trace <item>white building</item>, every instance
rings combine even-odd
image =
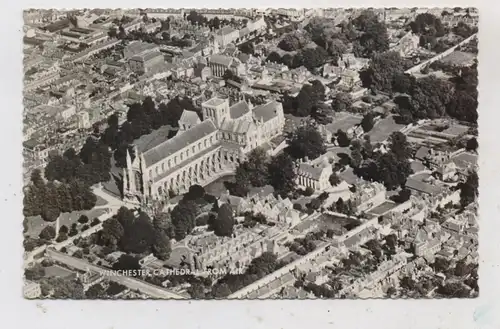
[[[142,137],[134,142],[134,160],[127,152],[127,167],[124,171],[124,194],[126,198],[164,199],[168,197],[168,191],[172,190],[178,193],[183,193],[193,184],[206,185],[220,174],[234,169],[235,165],[244,159],[247,153],[282,133],[285,121],[281,103],[274,101],[253,108],[253,104],[241,101],[229,107],[229,100],[216,97],[202,103],[203,117],[203,122],[192,121],[192,115],[186,114],[181,122],[183,130],[171,139],[167,139],[169,127],[163,127],[148,135]]]

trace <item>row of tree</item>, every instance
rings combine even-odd
[[[158,258],[162,260],[168,260],[171,250],[170,240],[165,229],[165,223],[160,219],[156,219],[152,222],[150,218],[145,212],[140,212],[137,217],[127,208],[121,207],[116,215],[103,223],[103,229],[98,232],[97,243],[100,245],[105,246],[113,250],[120,250],[128,253],[137,254],[147,254],[152,253]]]
[[[47,165],[44,171],[45,177],[50,181],[57,181],[65,183],[74,180],[82,182],[89,186],[93,185],[100,182],[105,182],[110,179],[111,159],[111,153],[107,145],[104,144],[91,135],[87,140],[78,155],[72,147],[60,155],[51,156]]]
[[[429,118],[433,119],[448,115],[459,120],[473,123],[477,123],[477,99],[478,95],[477,88],[478,83],[477,74],[477,64],[453,71],[454,75],[450,80],[440,79],[432,75],[417,79],[403,72],[412,64],[401,58],[399,54],[395,52],[375,53],[371,59],[370,66],[359,74],[364,87],[390,94],[401,93],[405,94],[395,98],[402,121],[407,123],[415,120]]]
[[[409,160],[412,154],[412,150],[404,134],[400,132],[393,132],[389,139],[389,146],[387,152],[373,152],[371,144],[369,141],[362,144],[356,141],[351,144],[351,148],[350,163],[357,175],[369,181],[377,181],[383,183],[387,189],[392,190],[405,185],[408,176],[412,173],[411,166]]]
[[[88,185],[81,181],[75,179],[64,182],[47,182],[42,178],[39,170],[35,170],[32,174],[32,183],[25,188],[23,204],[24,206],[23,212],[25,216],[36,216],[41,215],[44,220],[51,222],[55,221],[62,212],[70,212],[78,210],[87,210],[91,209],[95,206],[97,199],[90,189]]]
[[[276,52],[272,52],[267,56],[266,61],[278,63],[283,64],[292,69],[297,68],[303,66],[309,70],[312,71],[317,68],[326,63],[330,58],[327,51],[322,47],[318,46],[314,48],[310,47],[303,48],[293,54],[285,54],[282,56]]]

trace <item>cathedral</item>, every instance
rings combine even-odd
[[[282,104],[275,100],[255,107],[250,103],[242,100],[230,106],[228,99],[216,97],[202,103],[202,120],[196,112],[184,110],[179,122],[179,132],[172,138],[168,139],[169,127],[165,126],[148,135],[143,136],[133,143],[133,157],[128,151],[126,157],[127,167],[123,169],[123,193],[125,198],[131,201],[147,202],[151,200],[166,200],[170,190],[177,194],[187,192],[190,186],[196,184],[204,186],[224,175],[234,171],[238,163],[244,160],[250,151],[260,146],[266,146],[271,140],[282,133],[285,121]]]

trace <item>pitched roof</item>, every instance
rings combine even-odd
[[[198,115],[195,111],[184,110],[182,113],[181,117],[178,122],[182,122],[187,123],[193,125],[199,123],[200,119]]]
[[[270,101],[272,102],[255,107],[253,110],[254,117],[259,120],[262,118],[264,122],[266,122],[275,117],[276,117],[278,109],[282,107],[281,103],[280,103],[276,101]]]
[[[424,159],[429,153],[430,149],[427,147],[423,146],[419,148],[415,155],[415,158],[418,159]]]
[[[196,142],[202,138],[216,131],[217,129],[211,120],[207,120],[189,129],[183,133],[172,138],[144,152],[144,157],[146,164],[148,167],[173,154],[185,147]]]
[[[233,58],[228,56],[216,54],[215,54],[211,56],[210,55],[209,62],[217,64],[224,66],[229,67],[233,61]]]
[[[322,173],[325,168],[323,167],[315,167],[307,163],[301,163],[299,166],[299,172],[304,176],[309,177],[318,181]]]
[[[163,126],[158,129],[147,135],[142,136],[132,143],[137,147],[138,152],[143,153],[159,145],[164,142],[168,139],[168,135],[170,131],[170,126]]]
[[[245,118],[239,118],[241,119],[231,120],[224,120],[221,126],[221,130],[226,131],[228,131],[236,133],[240,133],[242,134],[248,132],[253,127],[255,127],[255,125],[252,121]]]
[[[237,103],[230,107],[230,115],[232,119],[236,119],[242,116],[250,111],[250,109],[248,103],[245,101],[241,101]]]

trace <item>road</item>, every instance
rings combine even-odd
[[[166,289],[153,285],[141,280],[126,276],[107,276],[106,278],[112,281],[123,285],[132,290],[137,290],[153,298],[162,299],[187,299],[183,296]],[[83,271],[91,271],[99,273],[102,275],[106,275],[110,270],[89,263],[81,259],[76,258],[54,250],[49,248],[46,252],[47,256],[56,261],[76,269]]]

